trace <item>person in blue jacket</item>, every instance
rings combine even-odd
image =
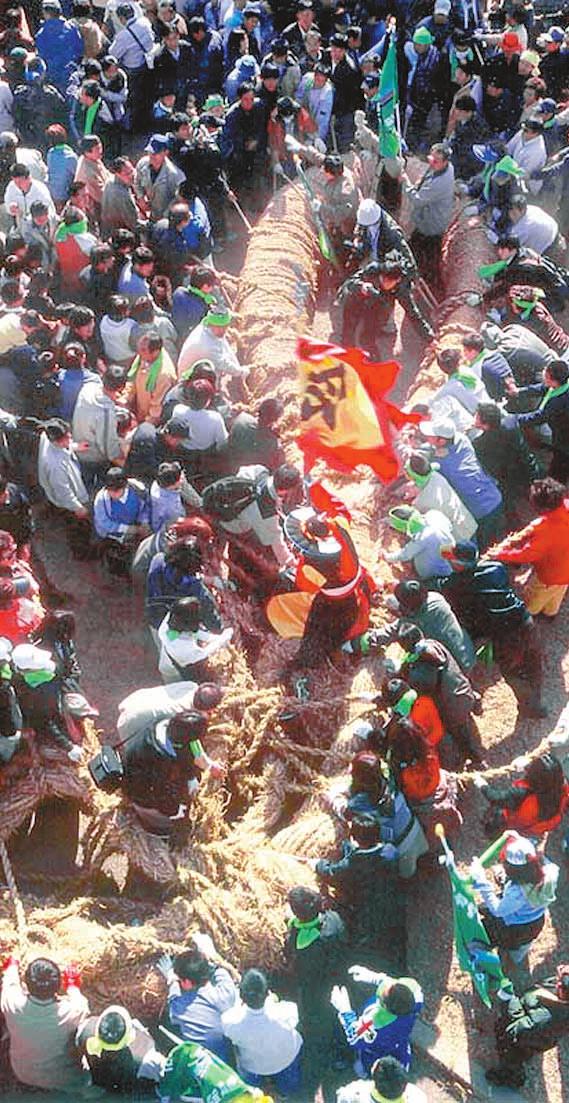
[[[336,986],[332,989],[331,1002],[338,1012],[338,1017],[349,1045],[356,1050],[355,1070],[360,1075],[368,1075],[377,1058],[388,1056],[397,1058],[405,1070],[409,1069],[411,1061],[411,1033],[417,1018],[423,1006],[423,994],[419,985],[414,979],[407,977],[395,978],[383,972],[375,972],[363,966],[355,965],[347,970],[355,982],[376,986],[375,996],[365,1003],[359,1015],[352,1009],[347,989],[342,986]]]
[[[188,335],[203,319],[211,306],[216,300],[215,290],[218,283],[218,278],[212,269],[196,265],[193,269],[188,283],[177,288],[173,294],[172,315],[172,320],[182,343]]]
[[[36,36],[36,47],[39,55],[47,66],[47,78],[60,92],[65,92],[72,72],[83,56],[84,50],[83,38],[77,26],[63,17],[60,0],[44,0],[42,7],[44,21]]]
[[[190,537],[182,544],[177,544],[163,552],[159,552],[153,556],[147,576],[145,604],[146,617],[152,634],[156,633],[164,618],[178,599],[185,597],[196,597],[200,603],[200,618],[206,628],[215,633],[221,632],[223,626],[221,617],[214,598],[200,577],[203,559],[200,546],[195,537]]]
[[[435,415],[430,420],[421,422],[419,426],[420,431],[434,450],[440,472],[448,481],[477,522],[477,541],[481,552],[502,537],[504,529],[504,513],[502,495],[496,483],[484,470],[478,460],[472,444],[464,434],[458,433],[452,421],[446,418]]]

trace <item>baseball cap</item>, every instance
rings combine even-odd
[[[435,0],[434,9],[434,15],[439,14],[443,14],[448,15],[451,10],[451,4],[450,0]]]
[[[519,836],[506,844],[503,854],[504,859],[509,865],[518,866],[525,866],[530,858],[535,858],[536,854],[535,846],[529,839],[522,836]]]
[[[543,129],[543,122],[538,118],[529,116],[522,121],[521,127],[525,130],[529,130],[537,132],[541,132]]]
[[[560,43],[564,41],[565,33],[562,27],[556,25],[548,29],[550,30],[541,37],[544,42],[549,42]]]
[[[528,49],[523,51],[520,56],[520,61],[526,61],[534,67],[538,66],[540,61],[540,57],[537,51]]]
[[[53,12],[62,13],[62,6],[59,0],[45,0],[42,4],[42,10],[45,12]]]
[[[370,73],[365,76],[362,81],[361,86],[363,88],[369,88],[367,89],[375,88],[379,86],[379,74]]]
[[[474,144],[472,147],[472,151],[475,158],[482,163],[487,164],[497,163],[500,159],[502,155],[501,150],[490,144]]]
[[[439,417],[435,417],[430,420],[426,420],[419,423],[419,429],[422,434],[427,437],[441,437],[450,441],[454,440],[455,434],[455,425],[447,418]]]
[[[555,114],[557,108],[557,104],[555,100],[551,98],[545,98],[535,108],[537,114],[541,115],[550,114]]]
[[[145,152],[150,153],[157,153],[166,152],[169,148],[168,138],[164,135],[158,134],[154,134],[149,140],[145,148]]]

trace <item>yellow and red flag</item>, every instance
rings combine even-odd
[[[306,470],[310,469],[316,460],[324,458],[331,467],[345,471],[363,465],[369,466],[383,482],[391,482],[399,472],[399,461],[392,444],[392,428],[399,428],[407,423],[416,423],[421,419],[419,414],[405,414],[385,397],[395,382],[400,366],[396,361],[373,362],[368,354],[357,348],[345,348],[300,337],[297,348],[301,401],[301,429],[297,442],[304,454]]]

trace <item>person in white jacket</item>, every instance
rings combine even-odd
[[[440,472],[436,463],[429,460],[423,453],[418,452],[411,454],[405,468],[405,472],[416,489],[412,494],[414,506],[423,513],[429,510],[437,510],[445,515],[449,520],[457,540],[473,540],[477,527],[477,522],[447,480]],[[404,497],[409,498],[409,490]]]
[[[439,387],[432,397],[432,404],[436,405],[439,400],[448,397],[455,398],[468,412],[473,417],[477,412],[479,404],[489,402],[490,398],[482,380],[477,374],[461,364],[462,356],[461,349],[456,347],[449,347],[439,351],[437,355],[437,362],[440,369],[446,377],[445,383]]]
[[[228,327],[232,320],[232,313],[227,309],[216,308],[209,311],[202,321],[191,332],[186,339],[179,355],[177,369],[178,378],[180,379],[191,374],[192,366],[199,361],[208,360],[213,364],[218,377],[226,375],[245,379],[249,370],[240,364],[237,357],[226,336]]]
[[[232,1042],[236,1053],[238,1072],[251,1087],[262,1087],[266,1078],[271,1078],[278,1093],[286,1096],[300,1089],[302,1038],[297,1029],[299,1013],[295,1002],[280,1000],[270,992],[265,974],[257,969],[249,969],[243,975],[239,989],[240,1000],[231,1008],[222,1014],[222,1025],[225,1036]]]
[[[203,681],[207,675],[205,664],[207,659],[229,643],[233,633],[233,628],[227,628],[217,635],[201,627],[199,600],[194,597],[184,597],[177,601],[161,623],[158,632],[158,639],[160,647],[159,671],[165,683],[188,680]]]
[[[536,192],[542,187],[541,182],[531,180],[531,174],[543,168],[547,160],[547,152],[543,135],[543,122],[538,118],[531,116],[523,120],[521,127],[506,144],[506,149],[509,154],[526,173],[526,177],[529,181],[529,188],[531,192]]]

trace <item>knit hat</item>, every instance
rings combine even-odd
[[[247,78],[247,76],[254,77],[258,70],[256,59],[250,55],[244,55],[239,58],[236,64],[236,68],[238,69],[240,77]]]
[[[416,44],[431,45],[435,41],[429,30],[425,27],[418,27],[413,35],[412,41]]]
[[[549,29],[550,30],[541,37],[544,42],[562,43],[565,37],[565,33],[562,27],[558,26],[554,26]]]
[[[531,50],[523,50],[520,56],[520,61],[525,61],[529,64],[531,64],[534,68],[538,66],[540,61],[540,57],[537,51]]]
[[[425,522],[420,512],[409,505],[402,505],[390,509],[387,518],[390,525],[394,530],[406,536],[413,537],[417,535],[423,530]]]
[[[223,310],[221,309],[213,310],[208,312],[203,319],[203,325],[212,326],[229,326],[233,318],[233,313],[228,309]]]
[[[514,31],[507,31],[502,36],[501,45],[503,51],[517,52],[521,52],[521,47],[522,45],[519,36]]]

